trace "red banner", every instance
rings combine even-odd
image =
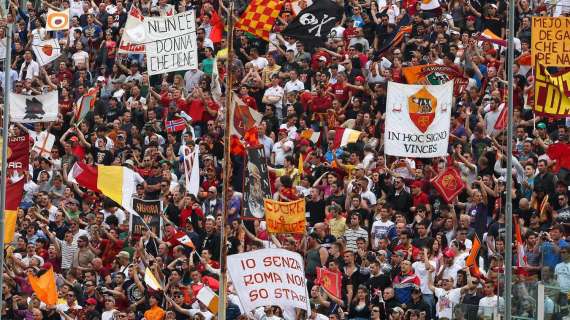
[[[342,299],[341,289],[342,285],[341,274],[337,273],[324,268],[317,268],[317,275],[316,284],[320,285],[330,294],[338,299]]]
[[[456,169],[452,167],[448,167],[442,174],[431,180],[431,182],[444,199],[449,203],[465,188],[465,185]]]
[[[29,168],[30,142],[28,134],[23,136],[13,137],[9,138],[8,149],[8,169],[7,173],[10,177],[15,171],[19,175],[23,175],[26,170],[27,172]]]

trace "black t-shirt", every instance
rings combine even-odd
[[[307,201],[306,209],[309,214],[308,221],[312,226],[316,223],[321,222],[325,220],[325,201],[321,199],[322,200],[314,201]]]
[[[162,181],[162,177],[158,176],[150,176],[145,179],[145,182],[149,185],[154,185],[158,184]],[[158,199],[158,198],[160,194],[160,190],[156,190],[158,191],[153,191],[149,192],[145,191],[145,199],[150,200]]]

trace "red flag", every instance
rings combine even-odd
[[[250,147],[258,146],[259,145],[258,132],[258,128],[255,126],[253,126],[253,127],[247,130],[244,135],[244,140],[248,143]]]
[[[85,156],[85,150],[81,145],[80,143],[76,143],[72,150],[72,154],[76,156],[79,160],[83,160]]]
[[[443,173],[431,180],[431,182],[437,190],[448,203],[452,201],[465,187],[465,185],[456,169],[452,167],[448,167]]]
[[[330,271],[330,270],[323,268],[317,268],[317,276],[316,283],[317,283],[330,294],[338,299],[342,299],[341,289],[342,285],[342,281],[340,273]]]
[[[507,123],[508,107],[504,104],[503,103],[503,107],[498,117],[494,126],[494,129],[499,130],[503,130],[507,127]]]
[[[68,175],[68,181],[75,181],[81,186],[83,186],[91,190],[96,192],[100,192],[97,185],[98,178],[98,174],[97,169],[82,162],[77,161],[71,169]]]
[[[212,27],[210,33],[209,37],[212,41],[213,43],[217,43],[221,42],[224,28],[224,23],[215,10],[211,10],[210,15],[211,13],[211,18],[210,23]]]
[[[244,146],[238,137],[234,135],[233,134],[230,138],[230,153],[231,155],[240,156],[244,156],[245,154],[245,148]]]

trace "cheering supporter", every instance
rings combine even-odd
[[[4,319],[157,319],[218,319],[218,308],[225,307],[226,319],[342,320],[387,319],[489,319],[505,310],[505,273],[513,274],[512,316],[558,318],[569,316],[570,276],[569,131],[567,118],[546,116],[532,110],[539,70],[530,65],[534,16],[563,16],[570,13],[564,5],[522,0],[515,2],[515,64],[507,65],[507,3],[503,1],[426,0],[422,1],[272,0],[265,1],[175,0],[45,0],[22,5],[12,0],[1,21],[0,36],[12,60],[0,63],[9,72],[0,74],[3,93],[10,103],[4,265],[1,312]],[[233,279],[224,279],[225,251],[229,256],[277,247],[301,255],[306,309],[279,304],[250,307],[248,293]],[[154,41],[136,21],[160,21],[193,11],[196,15],[189,20],[197,41],[186,59],[164,46],[167,56],[181,58],[175,71],[155,64]],[[284,215],[273,221],[268,215],[269,203],[303,203],[301,231]],[[515,72],[513,155],[507,154],[507,74]],[[410,146],[414,131],[425,133],[442,124],[446,126],[440,145],[423,142]],[[253,28],[245,17],[269,3],[278,11]],[[422,152],[395,154],[389,141],[397,135],[405,136],[398,143],[400,149],[418,148]],[[446,85],[449,104],[435,94],[430,85]],[[505,246],[513,246],[513,270],[506,270]],[[511,189],[513,221],[506,221],[507,190]],[[507,188],[507,157],[512,159],[512,188]],[[229,17],[237,21],[232,40],[227,38]],[[538,284],[547,285],[543,301],[536,301]],[[513,243],[506,243],[508,224],[513,225]],[[217,305],[224,286],[227,290],[226,305]],[[55,14],[63,14],[69,25],[62,28]],[[11,47],[6,47],[6,31],[13,30]],[[241,267],[236,263],[226,266],[231,271]],[[423,85],[407,94],[413,84]],[[273,285],[265,278],[263,288]],[[231,106],[225,99],[233,93]]]

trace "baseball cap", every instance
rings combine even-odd
[[[546,124],[542,122],[541,122],[537,124],[537,128],[542,129],[546,129]]]
[[[97,300],[93,298],[88,298],[85,302],[89,305],[95,305],[97,304]]]
[[[327,61],[326,57],[322,56],[321,57],[320,56],[318,60],[321,61],[326,62]]]
[[[355,81],[364,82],[365,80],[363,76],[357,76],[355,79]]]
[[[419,181],[414,181],[411,185],[412,188],[420,188],[422,187],[422,183]]]
[[[454,258],[455,256],[455,252],[451,249],[448,248],[446,251],[445,249],[444,256],[450,258]]]
[[[477,19],[473,16],[471,15],[466,18],[468,21],[474,21]]]

